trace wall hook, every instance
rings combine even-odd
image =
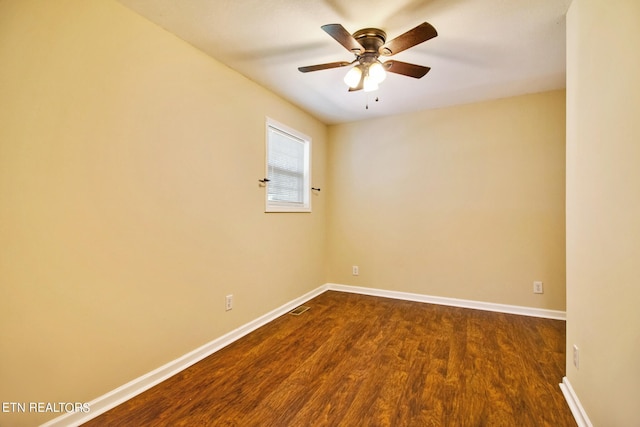
[[[318,192],[322,190],[319,188],[312,187],[311,190],[318,191]]]
[[[266,183],[270,181],[270,179],[266,178],[262,179],[257,180],[262,183]]]

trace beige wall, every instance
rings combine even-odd
[[[640,425],[638,402],[640,395],[640,272],[640,124],[640,3],[636,0],[574,0],[567,16],[567,316],[567,375],[587,414],[595,426],[620,427]],[[578,370],[573,365],[571,348],[575,343],[580,349],[580,365]]]
[[[324,187],[327,126],[112,1],[102,0],[0,0],[0,235],[0,402],[85,402],[130,381],[325,283],[325,192],[313,198],[313,214],[264,214],[264,191],[256,181],[264,176],[265,115],[287,124],[313,138],[313,185]],[[53,416],[0,414],[0,425],[33,425]],[[235,294],[235,309],[224,312],[224,295]]]
[[[329,257],[328,278],[331,282],[423,294],[559,310],[565,310],[565,245],[564,208],[565,138],[564,91],[550,92],[330,127],[328,166],[329,188],[327,195],[330,208],[328,244]],[[544,281],[545,294],[533,295],[532,289],[534,280]],[[351,276],[351,265],[359,265],[360,276]]]

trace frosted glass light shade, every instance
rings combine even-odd
[[[369,68],[369,76],[375,80],[378,84],[384,81],[386,77],[386,72],[384,69],[383,65],[379,62],[374,62]]]
[[[356,67],[351,68],[345,76],[344,81],[349,87],[353,88],[357,87],[360,81],[362,75],[362,71],[358,66],[354,66]]]
[[[365,76],[363,84],[363,89],[365,92],[369,92],[374,91],[378,89],[378,82],[372,77],[368,75],[369,76]]]

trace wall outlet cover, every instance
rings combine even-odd
[[[534,281],[533,284],[533,292],[537,294],[542,294],[543,292],[543,282],[541,281]]]

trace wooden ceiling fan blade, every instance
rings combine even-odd
[[[340,24],[328,24],[321,27],[324,31],[337,41],[349,51],[355,54],[359,54],[365,51],[364,47]]]
[[[399,36],[380,47],[379,52],[381,55],[388,56],[394,55],[400,52],[417,45],[437,36],[438,35],[436,30],[433,26],[426,22],[425,22]]]
[[[428,73],[431,68],[423,66],[399,61],[394,60],[390,60],[383,63],[383,65],[386,71],[407,76],[412,77],[418,79],[422,77]]]
[[[339,62],[335,62],[315,65],[309,66],[298,67],[298,70],[303,73],[328,69],[335,68],[351,65],[352,62],[341,61]]]

